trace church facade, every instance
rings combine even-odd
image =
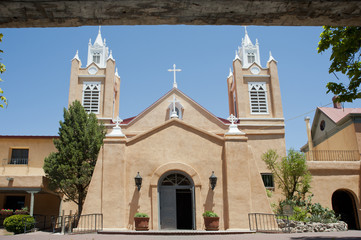
[[[220,216],[220,229],[228,230],[237,229],[248,229],[248,213],[254,212],[271,213],[270,200],[267,196],[266,188],[274,190],[273,178],[260,156],[269,149],[276,149],[280,155],[285,155],[285,134],[283,113],[278,75],[277,61],[270,55],[266,68],[261,66],[258,40],[254,45],[246,32],[241,45],[236,52],[229,75],[226,80],[229,104],[229,119],[217,117],[179,90],[175,78],[173,87],[145,110],[136,116],[122,120],[119,117],[119,98],[120,80],[114,58],[102,38],[100,30],[94,43],[89,42],[87,64],[83,68],[78,52],[72,60],[69,95],[69,104],[78,99],[87,111],[96,114],[98,118],[107,128],[107,134],[100,152],[88,191],[82,214],[103,213],[104,229],[134,229],[133,217],[136,212],[147,213],[150,217],[150,229],[156,230],[169,229],[204,229],[202,213],[206,211],[213,211]],[[40,146],[37,138],[29,138],[20,144],[16,139],[7,143],[4,135],[0,140],[3,141],[1,152],[7,152],[6,166],[0,184],[0,197],[4,203],[11,194],[24,196],[25,205],[29,206],[33,204],[32,211],[37,212],[40,208],[37,204],[37,196],[48,191],[41,167],[44,157],[55,150],[51,142],[51,136],[44,140],[48,145],[40,150],[41,154],[33,149]],[[33,156],[34,161],[27,161],[22,174],[12,176],[15,172],[7,172],[12,166],[11,159],[21,155]],[[21,187],[21,180],[29,176],[29,166],[35,163],[32,169],[41,180],[36,186]],[[60,209],[68,211],[75,206],[63,204]],[[135,186],[135,177],[142,178],[141,186]],[[14,179],[11,189],[5,177]],[[210,184],[210,176],[217,179],[215,186]],[[60,206],[58,197],[53,206]],[[31,188],[38,189],[29,196]],[[280,195],[276,189],[274,199]],[[20,149],[28,151],[13,151],[13,149]],[[171,71],[177,72],[175,66]],[[53,197],[49,191],[49,198]]]

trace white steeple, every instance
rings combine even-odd
[[[92,46],[91,39],[89,40],[88,49],[88,53],[87,66],[89,66],[92,62],[96,63],[98,67],[103,68],[107,67],[106,66],[106,60],[108,59],[109,51],[108,47],[106,47],[106,43],[105,38],[103,42],[102,38],[101,33],[101,28],[99,25],[99,29],[98,34],[95,41],[93,45]]]
[[[239,55],[242,62],[243,68],[247,68],[254,62],[261,66],[260,61],[260,56],[258,40],[256,38],[256,44],[254,45],[250,39],[246,27],[245,28],[245,36],[246,37],[242,38],[242,43],[241,47],[238,47],[238,55]]]

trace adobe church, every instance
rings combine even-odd
[[[271,213],[270,200],[267,196],[266,188],[274,189],[272,176],[260,156],[269,149],[276,149],[280,155],[285,155],[285,134],[283,112],[278,75],[277,62],[270,54],[266,67],[262,67],[258,40],[254,45],[246,32],[234,59],[230,59],[231,70],[225,82],[228,88],[229,107],[229,117],[220,118],[208,111],[180,90],[176,80],[177,69],[175,65],[170,69],[174,75],[174,81],[169,91],[138,115],[121,120],[119,114],[119,101],[120,79],[112,53],[106,45],[100,31],[94,43],[89,42],[87,63],[83,65],[77,53],[72,60],[69,95],[69,104],[78,99],[87,111],[94,113],[107,128],[107,134],[96,165],[85,202],[82,214],[103,213],[104,229],[134,229],[133,217],[136,212],[147,213],[150,217],[150,229],[156,230],[169,229],[205,229],[202,215],[203,211],[213,211],[220,216],[220,230],[249,229],[248,220],[248,213],[254,212]],[[40,182],[30,198],[27,193],[35,186],[26,186],[18,195],[23,194],[25,203],[33,204],[35,213],[40,207],[37,203],[37,195],[41,192],[52,195],[43,189],[45,185]],[[27,139],[27,154],[32,155],[32,159],[42,161],[54,148],[51,144],[51,137],[44,140],[48,145],[41,156],[31,147],[40,139]],[[14,153],[11,149],[22,149],[26,143],[17,144],[17,139],[13,139],[8,143],[1,144],[1,151],[9,151],[9,160]],[[13,190],[22,184],[20,174],[13,178]],[[10,192],[1,193],[0,203],[4,203]],[[41,176],[41,170],[33,170],[42,166],[39,162],[31,171]],[[135,185],[135,177],[143,179],[141,184]],[[71,205],[62,204],[62,209],[69,210]],[[53,208],[60,205],[59,198]]]

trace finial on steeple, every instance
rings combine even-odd
[[[75,55],[72,60],[76,59],[76,61],[77,59],[80,63],[81,61],[78,55],[78,50],[77,50]]]
[[[243,41],[242,39],[242,45],[247,45],[245,46],[249,45],[253,45],[248,35],[247,29],[245,25],[245,37]]]
[[[229,72],[228,78],[232,76],[233,74],[232,69],[230,67]]]
[[[258,43],[258,39],[256,37],[256,45],[260,44]]]
[[[107,60],[111,59],[111,60],[115,61],[112,55],[112,50],[110,50],[110,53],[107,59]]]
[[[272,55],[271,50],[269,53],[269,58],[268,62],[272,61],[272,60],[276,62],[277,62]]]
[[[118,68],[116,68],[115,76],[120,77],[118,73]]]
[[[91,45],[91,37],[89,40],[89,45]]]
[[[100,46],[103,46],[103,43],[101,35],[101,26],[99,26],[99,29],[97,37],[94,43],[94,45],[97,44]]]
[[[235,50],[235,56],[234,60],[238,59],[241,60],[238,54],[238,52],[239,51]]]

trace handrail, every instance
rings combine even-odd
[[[360,161],[360,154],[358,150],[312,150],[305,153],[306,157],[306,160],[311,161]]]
[[[264,213],[250,213],[248,214],[249,222],[249,226],[251,231],[262,232],[290,232],[289,221],[289,219],[287,215],[270,214]],[[286,224],[286,226],[282,226],[282,229],[280,226],[280,222],[282,222],[282,224]]]

